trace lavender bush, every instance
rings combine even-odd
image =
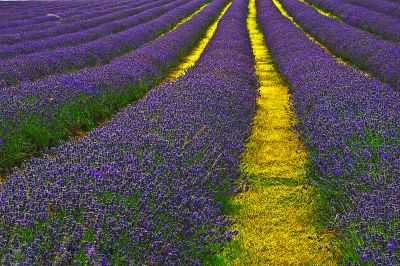
[[[54,31],[44,30],[40,31],[46,35],[50,32],[56,33],[59,31],[63,32],[65,29],[67,33],[52,37],[53,34],[49,34],[50,36],[39,40],[29,41],[30,37],[28,36],[35,36],[36,33],[29,32],[27,33],[28,37],[23,34],[17,34],[18,38],[22,38],[24,41],[9,45],[0,45],[0,58],[4,59],[14,57],[18,55],[34,53],[45,50],[54,49],[58,47],[75,46],[84,43],[90,42],[94,40],[128,30],[128,29],[154,19],[186,3],[188,1],[176,1],[172,2],[169,0],[161,0],[154,3],[150,3],[127,11],[125,10],[120,13],[130,14],[129,18],[119,18],[123,15],[118,12],[107,18],[112,17],[115,21],[92,27],[91,23],[85,23],[79,22],[74,25],[67,25],[64,27],[57,27]],[[3,40],[8,41],[9,39],[6,35]],[[82,27],[87,29],[81,30],[77,30]],[[0,43],[2,39],[4,35],[0,37]],[[73,32],[68,34],[69,31]]]
[[[4,22],[1,24],[1,27],[11,27],[23,25],[27,23],[27,22],[32,23],[37,23],[49,21],[53,21],[57,19],[56,17],[50,17],[45,14],[57,12],[67,9],[71,9],[67,12],[74,12],[74,8],[78,10],[82,8],[85,8],[86,4],[82,2],[78,3],[70,2],[58,2],[57,4],[53,4],[52,7],[45,7],[39,10],[34,7],[28,7],[24,10],[17,7],[13,14],[12,12],[5,14],[2,18]]]
[[[130,2],[127,0],[117,0],[113,1],[105,0],[95,0],[91,1],[24,1],[8,1],[0,3],[1,11],[0,9],[0,14],[3,14],[7,17],[3,17],[0,19],[5,21],[10,20],[22,20],[41,16],[50,12],[61,12],[61,14],[69,14],[69,12],[74,13],[80,8],[84,11],[87,8],[100,9],[118,5],[123,4],[127,4]]]
[[[41,26],[49,28],[76,21],[81,20],[93,18],[99,16],[105,15],[110,12],[116,12],[122,9],[132,6],[132,2],[124,0],[126,1],[111,2],[101,1],[97,1],[92,4],[84,6],[80,6],[76,12],[73,8],[65,10],[55,10],[55,13],[48,10],[44,15],[33,15],[32,20],[28,19],[24,20],[27,22],[22,25],[14,26],[11,28],[5,28],[3,23],[0,21],[1,33],[12,33],[15,31],[20,31],[29,30],[40,29]],[[35,20],[39,18],[40,16],[44,16],[48,18],[53,17],[50,21],[42,21],[36,22]],[[62,17],[54,21],[54,16],[48,16],[49,13]],[[29,9],[29,14],[35,13],[35,8]],[[12,18],[9,19],[15,18],[15,15],[8,13],[4,13]],[[145,1],[137,1],[134,5],[141,3]]]
[[[357,66],[368,71],[396,89],[400,89],[400,44],[382,40],[371,34],[320,14],[311,7],[296,0],[280,0],[287,11],[301,26],[319,41],[334,53],[341,57],[350,61]]]
[[[322,194],[321,216],[329,220],[329,225],[340,230],[339,238],[342,242],[344,255],[347,265],[400,265],[400,234],[399,230],[400,212],[400,186],[399,182],[400,170],[400,112],[399,93],[374,78],[367,77],[357,70],[339,63],[316,44],[279,12],[271,1],[257,0],[258,21],[265,35],[265,41],[277,66],[290,85],[294,106],[299,122],[298,126],[303,140],[307,147],[310,161],[309,175],[311,182],[317,186]]]
[[[306,0],[307,2],[318,6],[322,9],[332,13],[338,16],[345,22],[353,26],[363,29],[380,37],[388,40],[395,41],[400,41],[400,18],[393,17],[359,6],[350,4],[345,2],[341,0]]]
[[[236,232],[227,231],[226,227],[231,221],[222,215],[219,198],[227,193],[234,193],[240,185],[238,177],[239,156],[243,149],[255,107],[257,84],[254,74],[252,52],[246,29],[247,4],[245,0],[235,0],[222,19],[218,28],[195,68],[179,80],[152,91],[140,102],[127,108],[106,125],[97,129],[84,138],[52,150],[45,158],[33,159],[18,170],[0,187],[0,256],[3,264],[19,263],[34,264],[80,264],[187,265],[198,265],[205,254],[217,250],[224,241],[231,239]]]
[[[395,17],[400,18],[400,5],[393,2],[382,0],[378,1],[368,0],[344,0],[345,2],[356,5],[365,7],[372,10],[391,16]]]
[[[121,31],[136,24],[119,22],[120,20],[127,21],[132,21],[134,17],[138,16],[140,17],[137,21],[146,21],[145,18],[148,20],[153,19],[159,15],[152,13],[152,9],[168,4],[171,8],[176,7],[171,0],[167,1],[168,0],[153,2],[148,0],[144,0],[131,5],[122,7],[124,9],[114,12],[109,11],[106,15],[98,16],[91,18],[84,18],[77,21],[74,20],[70,23],[64,23],[60,24],[56,27],[50,28],[46,27],[46,25],[38,24],[39,29],[35,30],[29,29],[26,31],[14,31],[10,33],[0,35],[0,43],[3,44],[0,48],[3,52],[3,54],[7,54],[6,51],[7,47],[6,44],[10,45],[14,44],[15,45],[21,44],[21,42],[34,45],[36,43],[31,40],[42,40],[51,39],[51,37],[64,37],[64,41],[68,44],[68,39],[66,38],[76,36],[71,33],[79,34],[85,33],[85,31],[96,27],[97,26],[104,31],[104,30],[109,29],[108,34],[115,33],[116,30]],[[107,33],[102,35],[98,33],[99,37],[107,35]],[[161,10],[165,12],[169,9]],[[151,16],[149,19],[149,13]],[[119,26],[118,23],[122,23]]]
[[[104,37],[91,42],[69,47],[63,47],[47,51],[40,52],[27,55],[23,55],[7,60],[0,61],[0,82],[5,86],[16,84],[23,81],[35,80],[52,74],[61,73],[68,71],[75,71],[87,67],[107,63],[113,58],[126,53],[154,39],[163,33],[169,30],[181,20],[192,13],[209,0],[178,0],[181,5],[157,18],[146,23],[141,24],[119,33]],[[160,12],[153,9],[154,13]],[[151,17],[150,13],[147,18]]]

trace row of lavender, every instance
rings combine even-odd
[[[79,141],[63,145],[44,158],[32,160],[17,171],[0,187],[0,257],[3,264],[20,263],[54,264],[149,265],[198,265],[205,254],[216,250],[236,232],[226,231],[230,220],[221,214],[221,204],[218,199],[228,193],[235,193],[240,185],[239,160],[255,109],[255,100],[257,93],[257,82],[254,75],[252,51],[246,27],[247,0],[235,0],[222,19],[214,36],[195,67],[179,80],[152,91],[138,104],[128,107],[105,126],[97,129]],[[196,16],[188,33],[197,31],[200,16]],[[153,46],[158,55],[161,49]],[[219,5],[215,0],[210,6]]]
[[[124,1],[126,2],[120,1],[122,2],[99,2],[94,6],[84,6],[77,8],[65,8],[58,10],[44,12],[40,12],[40,15],[36,14],[32,9],[29,13],[31,17],[20,20],[21,19],[14,20],[8,19],[4,21],[0,21],[0,33],[12,33],[12,32],[31,28],[32,29],[39,29],[40,26],[47,27],[47,28],[59,26],[65,23],[87,19],[91,18],[95,16],[107,14],[107,10],[115,11],[119,10],[125,6],[129,6],[133,2]]]
[[[381,13],[360,6],[349,4],[344,1],[340,0],[306,0],[307,2],[315,5],[321,8],[326,11],[330,12],[340,17],[344,22],[372,33],[382,38],[393,41],[400,41],[400,18],[391,17]]]
[[[87,14],[80,14],[81,18],[70,17],[72,18],[70,20],[64,19],[59,23],[52,27],[46,23],[33,24],[24,26],[17,29],[10,29],[10,32],[0,34],[0,44],[9,44],[9,45],[21,42],[21,41],[42,40],[48,38],[66,34],[80,32],[86,29],[98,26],[102,26],[137,14],[151,8],[157,7],[158,0],[157,2],[150,0],[143,0],[141,1],[135,2],[128,5],[116,6],[104,14],[105,11],[99,11]],[[160,5],[173,2],[174,1],[160,1]]]
[[[303,28],[335,54],[351,62],[362,69],[366,70],[396,89],[400,89],[400,44],[383,40],[369,33],[340,22],[332,18],[321,15],[311,7],[296,0],[279,0],[286,10]]]
[[[31,1],[26,1],[15,3],[17,1],[8,1],[4,2],[1,2],[0,4],[2,8],[1,11],[2,14],[7,14],[11,13],[18,14],[24,14],[29,10],[33,10],[32,14],[33,13],[49,9],[68,7],[68,6],[72,8],[83,4],[83,2],[76,2],[71,4],[71,2],[67,1],[58,2],[44,3],[44,2],[34,5],[36,4]],[[18,13],[19,10],[22,13]]]
[[[16,26],[22,25],[29,21],[32,22],[43,22],[47,21],[56,20],[56,17],[45,16],[50,13],[54,13],[63,12],[62,14],[69,14],[69,11],[73,13],[81,9],[90,8],[87,3],[83,2],[74,3],[68,2],[60,2],[56,5],[53,4],[52,6],[47,5],[41,8],[33,7],[18,8],[18,7],[8,11],[4,14],[2,14],[2,22],[11,27]],[[100,1],[99,4],[104,4],[104,2]],[[67,9],[71,10],[64,12],[63,11]]]
[[[170,11],[189,1],[182,1],[161,0],[154,3],[147,0],[144,3],[130,9],[121,11],[111,15],[80,22],[70,24],[50,30],[30,31],[25,34],[0,35],[0,42],[11,42],[16,36],[16,43],[10,44],[0,45],[0,59],[12,58],[19,55],[35,53],[41,51],[46,52],[50,49],[54,49],[58,47],[75,46],[84,43],[90,42],[124,31],[158,17],[169,11]],[[106,21],[111,20],[110,22],[102,23],[96,27],[97,22],[103,21],[104,17]],[[38,40],[29,41],[32,37],[35,39],[39,36],[44,37]]]
[[[9,11],[16,11],[14,10],[19,9],[23,10],[23,9],[28,7],[32,7],[32,1],[22,1],[16,2],[6,1],[2,1],[1,3],[0,1],[0,6],[1,8],[0,13],[5,13]],[[45,7],[44,6],[50,7],[55,3],[60,3],[58,2],[53,2],[49,3],[41,2],[36,5],[33,6],[38,9]]]
[[[343,0],[348,3],[365,7],[369,9],[395,17],[400,18],[400,5],[393,2],[382,0],[378,1],[372,0]]]
[[[62,47],[51,50],[34,53],[0,61],[0,87],[4,87],[19,83],[23,81],[31,81],[48,76],[52,74],[74,71],[87,67],[107,63],[113,58],[126,53],[156,38],[161,34],[169,30],[181,20],[192,13],[202,5],[210,0],[179,0],[166,5],[158,7],[143,13],[143,15],[133,16],[132,21],[139,23],[144,20],[149,20],[155,15],[161,15],[155,19],[138,25],[118,33],[114,34],[89,42],[73,46]],[[175,8],[169,11],[173,5]],[[162,15],[163,11],[168,11]]]
[[[316,44],[311,41],[306,35],[279,12],[271,1],[257,0],[258,21],[265,35],[265,41],[277,66],[290,85],[295,109],[299,122],[298,127],[309,154],[310,164],[309,174],[312,181],[320,190],[322,194],[321,215],[330,221],[330,226],[340,229],[345,259],[348,265],[400,265],[400,233],[398,229],[400,213],[400,136],[400,110],[399,93],[374,78],[367,77],[352,68],[339,63]]]

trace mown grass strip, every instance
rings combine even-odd
[[[323,15],[337,20],[342,23],[344,23],[340,17],[332,13],[328,12],[325,11],[318,6],[314,4],[307,2],[309,1],[302,0],[298,0],[301,2],[308,5],[309,6],[313,8],[319,13]]]
[[[223,252],[211,260],[210,264],[223,265],[335,265],[335,259],[332,251],[331,235],[318,228],[314,206],[314,189],[306,183],[306,171],[307,155],[302,144],[293,129],[295,117],[291,107],[288,87],[275,69],[265,44],[263,35],[257,26],[255,0],[250,0],[249,7],[248,28],[255,58],[255,69],[260,82],[260,95],[257,101],[258,107],[251,136],[248,140],[242,159],[244,173],[250,176],[250,190],[239,194],[226,203],[229,212],[237,222],[233,227],[240,231],[239,235],[227,246]]]
[[[226,6],[222,11],[218,17],[207,30],[204,36],[198,43],[190,52],[187,56],[185,56],[181,62],[170,72],[168,76],[165,80],[165,82],[171,82],[177,79],[181,76],[185,74],[188,69],[194,66],[194,65],[200,57],[216,30],[219,22],[230,6],[232,2],[229,2]]]
[[[202,5],[192,14],[183,19],[170,30],[171,31],[175,30],[176,29],[181,25],[189,20],[194,16],[197,14],[209,4],[209,3],[209,2]],[[161,36],[165,34],[164,32],[163,34],[159,35]]]

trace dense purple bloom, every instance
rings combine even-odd
[[[48,13],[53,15],[45,15],[49,18],[58,18],[57,20],[47,21],[36,23],[33,21],[27,20],[27,24],[13,27],[4,27],[0,29],[0,35],[21,32],[43,30],[44,26],[50,32],[56,28],[64,29],[64,25],[73,25],[78,21],[84,24],[89,20],[96,19],[93,21],[108,21],[103,19],[111,18],[112,19],[115,12],[117,12],[123,17],[125,13],[119,13],[122,9],[129,9],[125,12],[129,14],[130,8],[137,6],[138,7],[154,0],[142,0],[134,3],[125,0],[125,1],[114,2],[108,3],[103,1],[99,2],[95,2],[91,5],[77,8],[78,10],[70,9]],[[10,43],[6,41],[5,43]]]
[[[26,24],[27,23],[37,23],[49,21],[53,21],[58,20],[54,17],[48,16],[45,14],[52,13],[57,13],[61,11],[63,16],[65,13],[62,11],[69,10],[66,12],[74,12],[77,10],[81,10],[87,7],[91,7],[87,3],[81,2],[77,3],[71,2],[55,2],[41,7],[35,3],[31,4],[27,1],[28,2],[24,3],[19,2],[18,4],[13,3],[12,7],[8,9],[5,8],[3,2],[1,2],[2,6],[1,11],[5,11],[2,13],[0,27],[14,27]],[[25,5],[25,7],[20,7],[20,5]]]
[[[362,6],[375,11],[389,15],[395,17],[400,18],[400,4],[389,1],[383,0],[378,1],[372,0],[342,0],[345,2],[356,5]]]
[[[288,19],[283,16],[271,1],[257,0],[258,21],[265,35],[265,41],[278,68],[290,84],[294,105],[299,121],[298,128],[309,152],[311,165],[309,176],[312,183],[318,185],[325,202],[323,212],[324,217],[330,217],[330,225],[339,229],[344,237],[342,242],[349,265],[362,265],[367,262],[376,265],[398,265],[400,261],[400,254],[398,250],[391,251],[387,245],[400,238],[398,222],[400,215],[400,164],[395,162],[400,155],[400,110],[399,93],[375,78],[368,77],[354,68],[341,64],[310,39]],[[298,10],[293,9],[292,1],[282,0],[290,11],[311,22],[316,16],[301,6]],[[313,26],[323,25],[329,27],[328,23],[319,22]],[[341,31],[339,35],[344,36],[346,32]],[[340,32],[335,27],[333,32]]]
[[[164,32],[171,28],[182,19],[192,13],[209,0],[178,0],[180,5],[159,17],[146,23],[141,24],[124,31],[101,38],[93,41],[73,46],[61,47],[56,49],[18,56],[7,60],[0,61],[0,81],[6,82],[7,85],[16,84],[23,81],[35,80],[56,73],[63,73],[69,70],[81,69],[90,66],[107,63],[114,58],[138,47],[154,39]],[[147,19],[164,9],[164,5],[146,13]]]
[[[26,54],[62,47],[76,45],[81,43],[88,42],[113,34],[126,30],[132,27],[146,22],[185,3],[184,1],[161,0],[154,3],[150,3],[129,9],[125,9],[115,14],[107,15],[106,18],[101,17],[91,20],[79,21],[72,24],[68,24],[57,27],[52,30],[46,29],[34,32],[30,31],[24,34],[18,33],[14,35],[0,35],[0,42],[12,42],[13,40],[18,43],[7,45],[0,45],[0,58],[4,59],[14,57],[18,55]],[[107,24],[101,22],[110,20]],[[102,23],[100,26],[96,24]],[[33,42],[31,39],[35,39]]]
[[[363,29],[376,35],[388,40],[396,41],[400,41],[400,18],[392,17],[360,6],[349,4],[342,0],[305,0],[308,2],[316,5],[320,7],[324,10],[331,12],[341,18],[345,22],[356,27]]]
[[[307,31],[315,38],[334,53],[341,57],[350,61],[361,68],[366,70],[393,87],[400,90],[400,44],[383,40],[370,33],[365,31],[340,22],[335,19],[319,14],[316,10],[304,3],[302,3],[297,0],[280,0],[287,12]]]
[[[394,252],[396,250],[396,246],[394,244],[390,243],[387,245],[387,249],[391,252]]]

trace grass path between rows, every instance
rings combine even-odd
[[[207,6],[211,3],[209,2],[207,2],[200,6],[195,12],[188,16],[184,18],[179,22],[171,29],[167,32],[162,33],[158,38],[176,29],[181,25],[188,21],[197,14],[201,11]]]
[[[337,20],[342,23],[345,23],[340,17],[334,14],[327,12],[323,10],[317,6],[308,2],[305,0],[298,0],[301,2],[313,8],[319,13],[323,15]]]
[[[189,68],[193,67],[200,57],[216,30],[219,22],[230,6],[232,2],[229,2],[224,8],[221,12],[217,18],[208,28],[205,33],[203,37],[196,45],[180,62],[175,68],[173,68],[163,83],[166,82],[172,82],[180,77],[180,76],[184,75]]]
[[[291,107],[290,95],[287,86],[275,69],[271,58],[267,50],[262,33],[257,26],[255,0],[250,0],[247,24],[255,57],[255,68],[260,84],[259,90],[260,94],[257,101],[258,109],[255,117],[251,136],[248,140],[242,159],[244,173],[250,176],[250,189],[233,197],[229,203],[232,217],[236,222],[232,227],[240,231],[239,235],[218,255],[207,264],[214,265],[336,265],[330,241],[332,237],[318,229],[314,208],[313,189],[306,183],[306,169],[307,155],[296,133],[293,129],[294,117]]]

